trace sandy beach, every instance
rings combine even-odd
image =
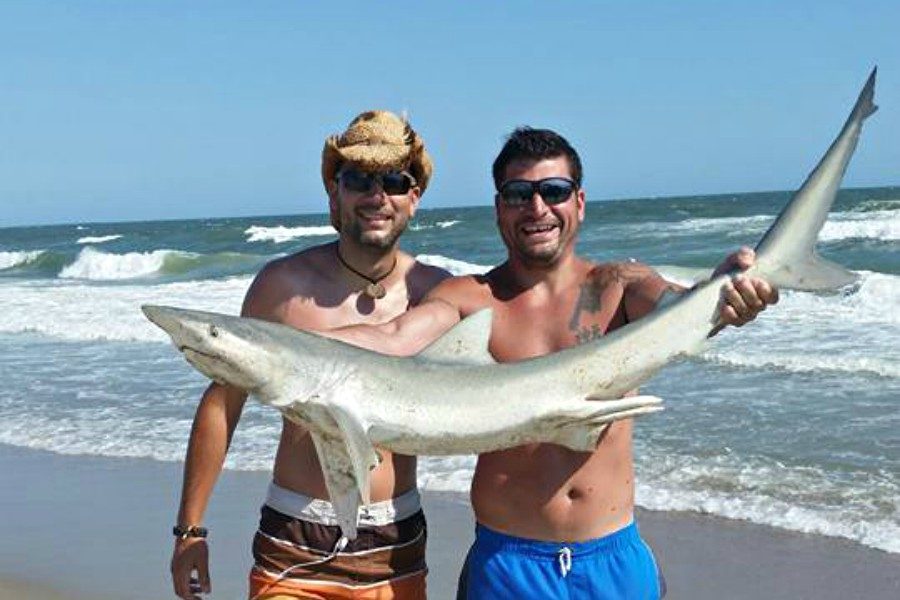
[[[170,531],[180,485],[181,465],[141,459],[117,459],[61,455],[0,445],[0,470],[4,474],[0,494],[0,597],[36,600],[160,599],[172,597],[167,571],[171,542]],[[794,533],[758,525],[693,514],[640,511],[637,516],[644,535],[652,545],[663,567],[671,599],[792,599],[805,598],[828,599],[866,598],[887,600],[900,597],[900,555],[877,551],[846,540]],[[248,542],[256,526],[257,510],[269,478],[265,472],[224,472],[210,506],[207,523],[211,531],[213,598],[243,598],[250,560]],[[429,528],[430,598],[453,598],[457,573],[474,528],[467,501],[462,494],[425,494]]]

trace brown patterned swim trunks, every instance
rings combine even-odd
[[[343,538],[330,502],[312,498],[281,488],[273,483],[261,512],[260,525],[253,542],[255,564],[250,573],[250,598],[271,600],[292,598],[381,600],[396,599],[425,600],[425,552],[427,532],[417,490],[412,490],[396,498],[361,508],[357,539],[349,541]]]

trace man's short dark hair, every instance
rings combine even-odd
[[[495,188],[499,189],[504,182],[506,167],[511,163],[518,160],[524,160],[537,161],[545,159],[552,159],[563,156],[567,159],[572,178],[580,188],[582,181],[582,167],[579,155],[565,138],[553,131],[546,129],[535,129],[527,126],[517,128],[511,133],[494,162],[492,170]]]

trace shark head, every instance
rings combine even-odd
[[[144,305],[142,309],[147,318],[168,333],[173,343],[191,364],[205,375],[220,383],[232,385],[248,392],[258,394],[275,383],[274,379],[281,373],[284,359],[273,337],[265,327],[259,327],[261,322],[227,315],[162,306]]]

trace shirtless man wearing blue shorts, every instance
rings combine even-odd
[[[575,255],[576,237],[586,211],[580,158],[566,140],[552,131],[521,128],[512,133],[493,165],[497,224],[508,251],[508,260],[484,275],[449,278],[433,289],[421,304],[384,325],[337,331],[342,339],[398,355],[414,354],[465,316],[488,306],[494,310],[489,350],[497,361],[510,362],[552,353],[600,336],[650,313],[665,292],[683,292],[640,263],[593,263]],[[531,444],[479,456],[470,495],[477,522],[476,538],[460,581],[459,597],[479,600],[573,598],[610,599],[656,599],[664,594],[659,566],[634,523],[634,479],[631,420],[610,424],[593,452],[577,452],[554,444]],[[738,276],[723,287],[722,323],[741,326],[777,300],[777,292],[761,279]],[[753,251],[744,248],[728,257],[719,268],[720,272],[749,267],[754,261]]]

